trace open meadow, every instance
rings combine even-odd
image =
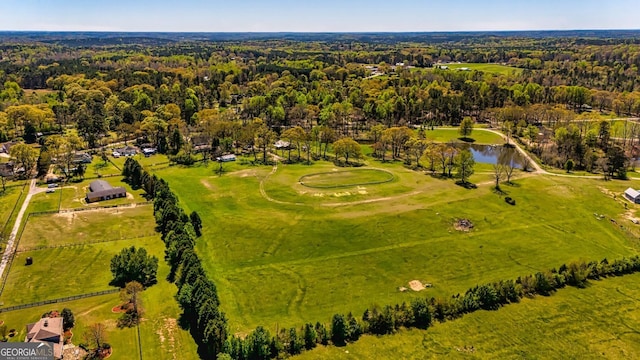
[[[566,288],[551,296],[524,300],[520,303],[506,306],[496,311],[479,311],[449,322],[437,323],[427,330],[403,330],[394,335],[378,337],[368,335],[345,347],[321,347],[296,357],[301,360],[322,359],[441,359],[603,359],[640,359],[640,309],[637,304],[640,294],[640,274],[592,282],[586,289]]]
[[[77,245],[95,242],[128,239],[155,235],[154,229],[153,206],[138,206],[134,208],[114,208],[30,216],[22,233],[17,251],[32,250],[45,247]]]
[[[260,324],[272,329],[318,321],[328,322],[334,312],[361,314],[367,307],[409,301],[416,296],[446,296],[464,291],[475,284],[513,278],[581,259],[617,258],[637,253],[640,244],[630,228],[635,226],[619,197],[627,183],[521,174],[513,185],[502,185],[505,192],[502,196],[492,190],[491,175],[485,172],[474,175],[470,180],[479,185],[477,189],[469,190],[456,185],[453,180],[442,180],[404,168],[400,164],[372,162],[368,168],[377,168],[393,173],[393,180],[385,183],[337,188],[309,188],[299,182],[304,175],[342,171],[331,163],[318,161],[313,165],[280,165],[276,168],[232,165],[233,170],[219,176],[215,174],[216,164],[191,168],[171,167],[154,172],[168,181],[187,211],[198,211],[204,223],[204,235],[196,243],[204,265],[217,284],[222,306],[229,318],[232,332],[244,333]],[[413,280],[434,286],[420,292],[398,290]],[[470,220],[474,228],[460,228],[455,225],[460,218]],[[514,207],[504,201],[504,194],[514,198],[517,203]]]
[[[482,71],[482,72],[500,75],[518,74],[522,72],[523,69],[500,64],[488,63],[451,63],[446,65],[450,69],[455,70],[463,68],[467,68],[470,70]]]

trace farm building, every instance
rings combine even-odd
[[[89,187],[90,191],[86,196],[86,202],[93,202],[113,199],[118,198],[126,197],[126,192],[125,188],[121,187],[114,187],[106,181],[102,180],[98,180],[91,182]]]
[[[634,203],[640,203],[640,192],[632,188],[628,188],[625,192],[624,194],[626,198]]]
[[[216,158],[217,161],[222,162],[229,162],[236,161],[236,156],[233,154],[227,154],[229,155],[224,155]]]
[[[41,318],[37,323],[32,323],[27,325],[27,333],[25,342],[34,343],[45,343],[50,345],[53,349],[54,359],[62,359],[64,338],[63,327],[63,317],[49,318]]]

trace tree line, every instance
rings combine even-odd
[[[144,188],[147,193],[154,201],[154,214],[156,222],[156,228],[165,244],[165,260],[171,268],[167,280],[176,284],[178,288],[176,298],[182,310],[181,322],[186,325],[197,344],[199,353],[202,358],[212,359],[221,352],[228,335],[227,318],[219,307],[220,304],[215,284],[209,279],[195,250],[195,240],[201,234],[202,226],[201,219],[195,211],[188,216],[179,205],[178,197],[171,191],[167,182],[145,171],[137,161],[131,158],[127,158],[123,171],[123,177],[135,188]]]

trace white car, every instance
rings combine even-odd
[[[119,158],[121,155],[119,152],[115,151],[112,153],[112,156],[115,158]]]

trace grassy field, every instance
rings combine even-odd
[[[352,170],[347,170],[318,173],[303,176],[298,181],[306,187],[317,188],[350,187],[364,185],[383,183],[391,181],[395,178],[392,173],[378,169],[354,169]]]
[[[427,139],[437,142],[460,141],[461,137],[457,129],[437,128],[433,130],[425,130],[425,135]],[[473,143],[480,144],[504,144],[505,142],[501,136],[495,133],[488,131],[475,128],[469,138],[474,139]]]
[[[44,192],[32,195],[32,197],[27,209],[27,213],[32,213],[54,211],[58,211],[61,198],[61,189],[56,189],[55,193],[48,193]]]
[[[90,178],[112,175],[122,174],[120,170],[109,161],[105,163],[100,156],[94,156],[92,163],[87,166],[86,170],[85,177]]]
[[[113,256],[124,248],[131,246],[144,247],[148,249],[154,249],[154,253],[162,253],[163,244],[155,237],[116,241],[97,244],[20,252],[16,254],[9,272],[4,290],[0,296],[0,302],[5,306],[11,306],[105,290],[110,289],[109,283],[113,277],[110,271],[110,261]],[[27,256],[34,260],[32,265],[25,266]]]
[[[271,328],[303,324],[308,321],[328,321],[333,313],[353,311],[358,314],[374,304],[392,304],[409,300],[418,294],[398,292],[398,288],[415,279],[434,284],[424,295],[444,296],[463,291],[477,283],[516,277],[578,259],[614,258],[637,253],[639,242],[628,234],[633,223],[624,219],[625,206],[610,196],[609,191],[622,191],[629,183],[538,176],[519,179],[514,186],[503,186],[506,193],[517,201],[516,207],[506,204],[503,198],[492,191],[490,174],[476,174],[471,180],[479,185],[479,189],[467,190],[448,180],[441,180],[406,169],[398,164],[372,164],[395,173],[395,180],[389,183],[350,189],[309,189],[299,184],[297,179],[306,174],[335,171],[332,163],[318,162],[314,165],[280,165],[275,173],[270,175],[271,167],[253,167],[214,176],[215,164],[190,168],[173,167],[157,171],[158,175],[168,180],[187,211],[197,210],[204,222],[204,234],[197,245],[205,266],[218,286],[222,305],[230,320],[232,332],[244,332],[260,324]],[[456,231],[453,225],[458,218],[470,219],[476,226],[469,232]],[[625,227],[594,217],[594,212],[616,219]]]
[[[160,261],[158,273],[159,283],[147,289],[143,294],[143,305],[145,312],[140,327],[142,353],[143,359],[178,359],[193,360],[198,359],[196,345],[189,332],[176,325],[180,310],[173,297],[177,288],[164,280],[169,270],[164,261]],[[60,310],[66,306],[74,312],[76,320],[73,342],[77,344],[82,342],[82,335],[87,327],[94,323],[103,323],[107,328],[107,340],[112,346],[114,351],[110,359],[138,359],[139,346],[135,329],[117,329],[116,324],[118,316],[110,310],[121,302],[117,293],[73,301],[8,312],[0,314],[0,320],[4,320],[8,327],[17,329],[19,334],[10,341],[23,341],[26,334],[25,327],[27,323],[36,321],[44,313],[51,310]],[[157,237],[145,247],[154,255],[163,258],[163,244]],[[99,278],[85,278],[86,285],[103,281]],[[72,284],[63,284],[67,290],[71,289]],[[68,273],[66,277],[75,276]]]
[[[534,299],[525,299],[521,303],[510,305],[493,312],[479,311],[456,320],[436,325],[427,330],[404,330],[394,335],[381,337],[365,336],[357,342],[342,348],[330,347],[319,348],[294,358],[302,360],[321,359],[362,359],[366,358],[387,359],[428,359],[432,358],[475,359],[640,359],[640,308],[637,304],[640,297],[640,274],[594,282],[586,289],[567,288],[550,297],[538,297]]]
[[[477,63],[465,63],[455,64],[447,64],[448,68],[453,70],[463,68],[467,68],[471,70],[481,71],[487,73],[502,75],[508,75],[514,73],[519,73],[523,71],[523,69],[513,67],[499,64]]]
[[[155,235],[154,230],[153,206],[141,206],[136,208],[106,209],[35,216],[30,217],[23,231],[18,247],[19,251],[44,247],[75,244],[80,244],[105,240],[116,240]]]

